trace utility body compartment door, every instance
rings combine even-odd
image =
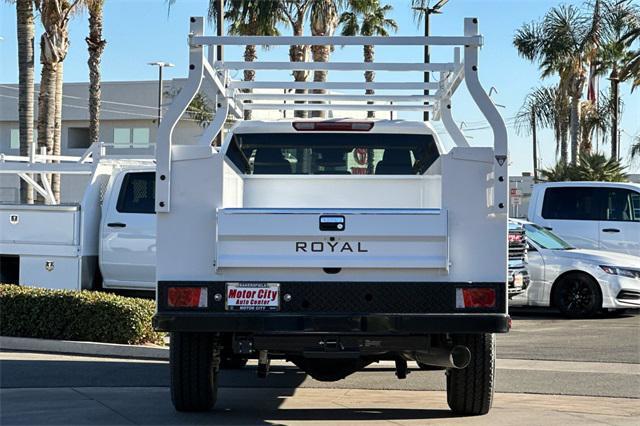
[[[216,268],[403,268],[448,270],[449,259],[448,250],[447,217],[446,211],[439,209],[351,209],[329,210],[305,209],[220,209],[217,213],[217,251]]]

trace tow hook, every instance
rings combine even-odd
[[[395,361],[396,372],[395,373],[398,379],[406,379],[408,373],[407,362],[407,361],[401,358],[397,358]]]
[[[259,355],[257,373],[258,378],[266,378],[269,372],[270,364],[270,359],[268,356],[268,351],[264,350],[260,350]]]

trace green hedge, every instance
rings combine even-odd
[[[132,298],[102,292],[84,291],[52,290],[21,286],[0,284],[0,335],[7,336],[130,344],[156,343],[161,345],[163,334],[153,331],[151,320],[155,310],[155,303],[151,300]]]

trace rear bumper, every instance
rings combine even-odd
[[[162,281],[158,283],[158,311],[153,320],[154,328],[162,331],[238,333],[257,334],[363,334],[380,335],[452,333],[508,333],[510,320],[507,312],[507,294],[506,283],[402,282],[280,282],[280,311],[226,311],[225,306],[226,282],[188,282]],[[178,286],[199,286],[207,288],[208,306],[201,308],[172,308],[167,305],[168,288]],[[456,302],[456,289],[466,287],[494,288],[496,292],[496,305],[490,308],[458,308]],[[281,299],[285,293],[290,297],[288,303]]]
[[[342,315],[263,313],[257,314],[235,313],[229,312],[221,314],[179,313],[158,313],[153,320],[154,327],[161,331],[204,332],[231,332],[261,334],[341,334],[373,334],[377,335],[392,334],[476,333],[505,333],[509,331],[510,316],[506,314],[390,314]]]

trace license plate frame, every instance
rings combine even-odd
[[[271,312],[280,310],[280,283],[258,282],[231,282],[226,283],[225,294],[225,311]]]

